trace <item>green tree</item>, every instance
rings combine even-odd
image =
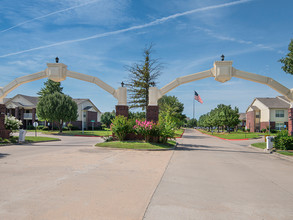
[[[130,119],[141,120],[145,119],[146,117],[146,116],[145,112],[129,112],[128,118]]]
[[[62,93],[63,95],[62,89],[63,91],[63,87],[61,87],[61,83],[60,82],[56,82],[49,79],[44,83],[44,86],[46,87],[41,88],[41,89],[37,94],[41,96],[42,97],[46,95],[48,95],[52,94],[56,92]]]
[[[184,106],[184,104],[180,102],[179,102],[178,98],[174,96],[170,96],[164,95],[163,97],[158,100],[159,112],[159,117],[165,120],[170,120],[175,123],[177,127],[178,127],[182,126],[185,122],[186,115],[183,114]]]
[[[196,127],[197,125],[197,121],[194,117],[194,119],[187,120],[187,127],[192,128]]]
[[[282,67],[283,71],[289,74],[292,74],[293,76],[293,39],[291,39],[291,42],[290,42],[288,47],[289,53],[287,54],[285,58],[282,58],[278,61],[284,64]]]
[[[155,87],[157,83],[157,79],[161,72],[161,64],[159,64],[157,59],[152,59],[150,55],[151,55],[152,51],[152,45],[144,49],[143,55],[145,60],[139,63],[135,63],[131,66],[128,66],[127,69],[130,73],[129,75],[129,79],[126,85],[129,89],[129,100],[130,98],[129,104],[130,108],[142,108],[142,110],[145,110],[148,104],[149,98],[149,87]]]
[[[107,126],[105,127],[108,127],[109,128],[112,122],[112,121],[115,117],[115,113],[114,111],[112,112],[106,112],[102,114],[101,118],[101,122]]]
[[[77,111],[77,104],[73,101],[71,97],[67,95],[59,93],[60,92],[54,92],[56,93],[46,95],[40,98],[38,103],[37,106],[37,113],[38,117],[44,120],[55,122],[56,122],[59,128],[60,133],[62,133],[62,129],[64,121],[65,122],[73,121],[77,120],[78,116]]]

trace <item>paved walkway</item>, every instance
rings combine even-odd
[[[283,160],[266,153],[246,147],[250,141],[227,141],[204,135],[192,130],[186,130],[185,135],[170,161],[166,171],[153,197],[145,214],[144,219],[150,220],[195,219],[205,220],[218,219],[228,220],[243,219],[247,220],[260,219],[270,220],[293,219],[293,163],[290,161]]]
[[[22,145],[16,145],[0,147],[0,219],[5,220],[78,220],[132,220],[142,219],[148,204],[165,170],[173,151],[149,151],[115,150],[92,147],[102,139],[94,137],[79,137],[59,136],[63,141]]]

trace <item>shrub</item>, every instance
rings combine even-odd
[[[42,125],[41,125],[36,128],[39,130],[43,130],[44,126]]]
[[[41,129],[45,131],[49,130],[49,127],[48,126],[45,126]]]
[[[270,132],[273,133],[277,133],[277,130],[273,129],[271,129]]]
[[[72,130],[78,130],[80,129],[76,126],[72,126],[71,129]]]
[[[32,125],[28,125],[27,128],[29,130],[35,130],[35,127]]]
[[[293,137],[288,135],[288,131],[284,130],[282,131],[280,131],[277,135],[274,140],[274,146],[276,149],[285,150],[293,150]]]
[[[137,120],[136,119],[135,124],[133,127],[135,130],[136,134],[141,135],[144,137],[146,142],[149,142],[151,136],[158,136],[156,130],[156,124],[150,121],[141,121]]]
[[[74,126],[70,123],[68,123],[67,126],[67,128],[71,131],[73,127]]]
[[[264,133],[266,132],[266,129],[265,128],[260,131]]]
[[[129,122],[125,116],[118,115],[120,116],[116,116],[112,121],[112,123],[110,127],[113,133],[118,137],[119,141],[124,141],[127,134],[132,132],[133,131],[132,126],[130,122],[130,120]]]
[[[248,132],[250,132],[250,129],[248,128],[245,130]]]
[[[169,137],[170,138],[174,138],[175,134],[175,132],[176,124],[172,122],[166,123],[167,122],[162,122],[159,124],[160,140],[162,143],[166,143]]]
[[[22,124],[21,120],[16,119],[14,116],[5,116],[5,122],[4,120],[5,126],[6,129],[14,131],[19,130],[19,129]]]
[[[68,131],[69,130],[68,127],[63,127],[62,130],[64,131]]]

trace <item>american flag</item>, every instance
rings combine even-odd
[[[201,98],[195,90],[194,93],[194,99],[201,103],[202,105],[203,102]]]

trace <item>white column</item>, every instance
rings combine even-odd
[[[125,87],[119,87],[116,91],[117,93],[118,105],[127,105],[127,88]]]

